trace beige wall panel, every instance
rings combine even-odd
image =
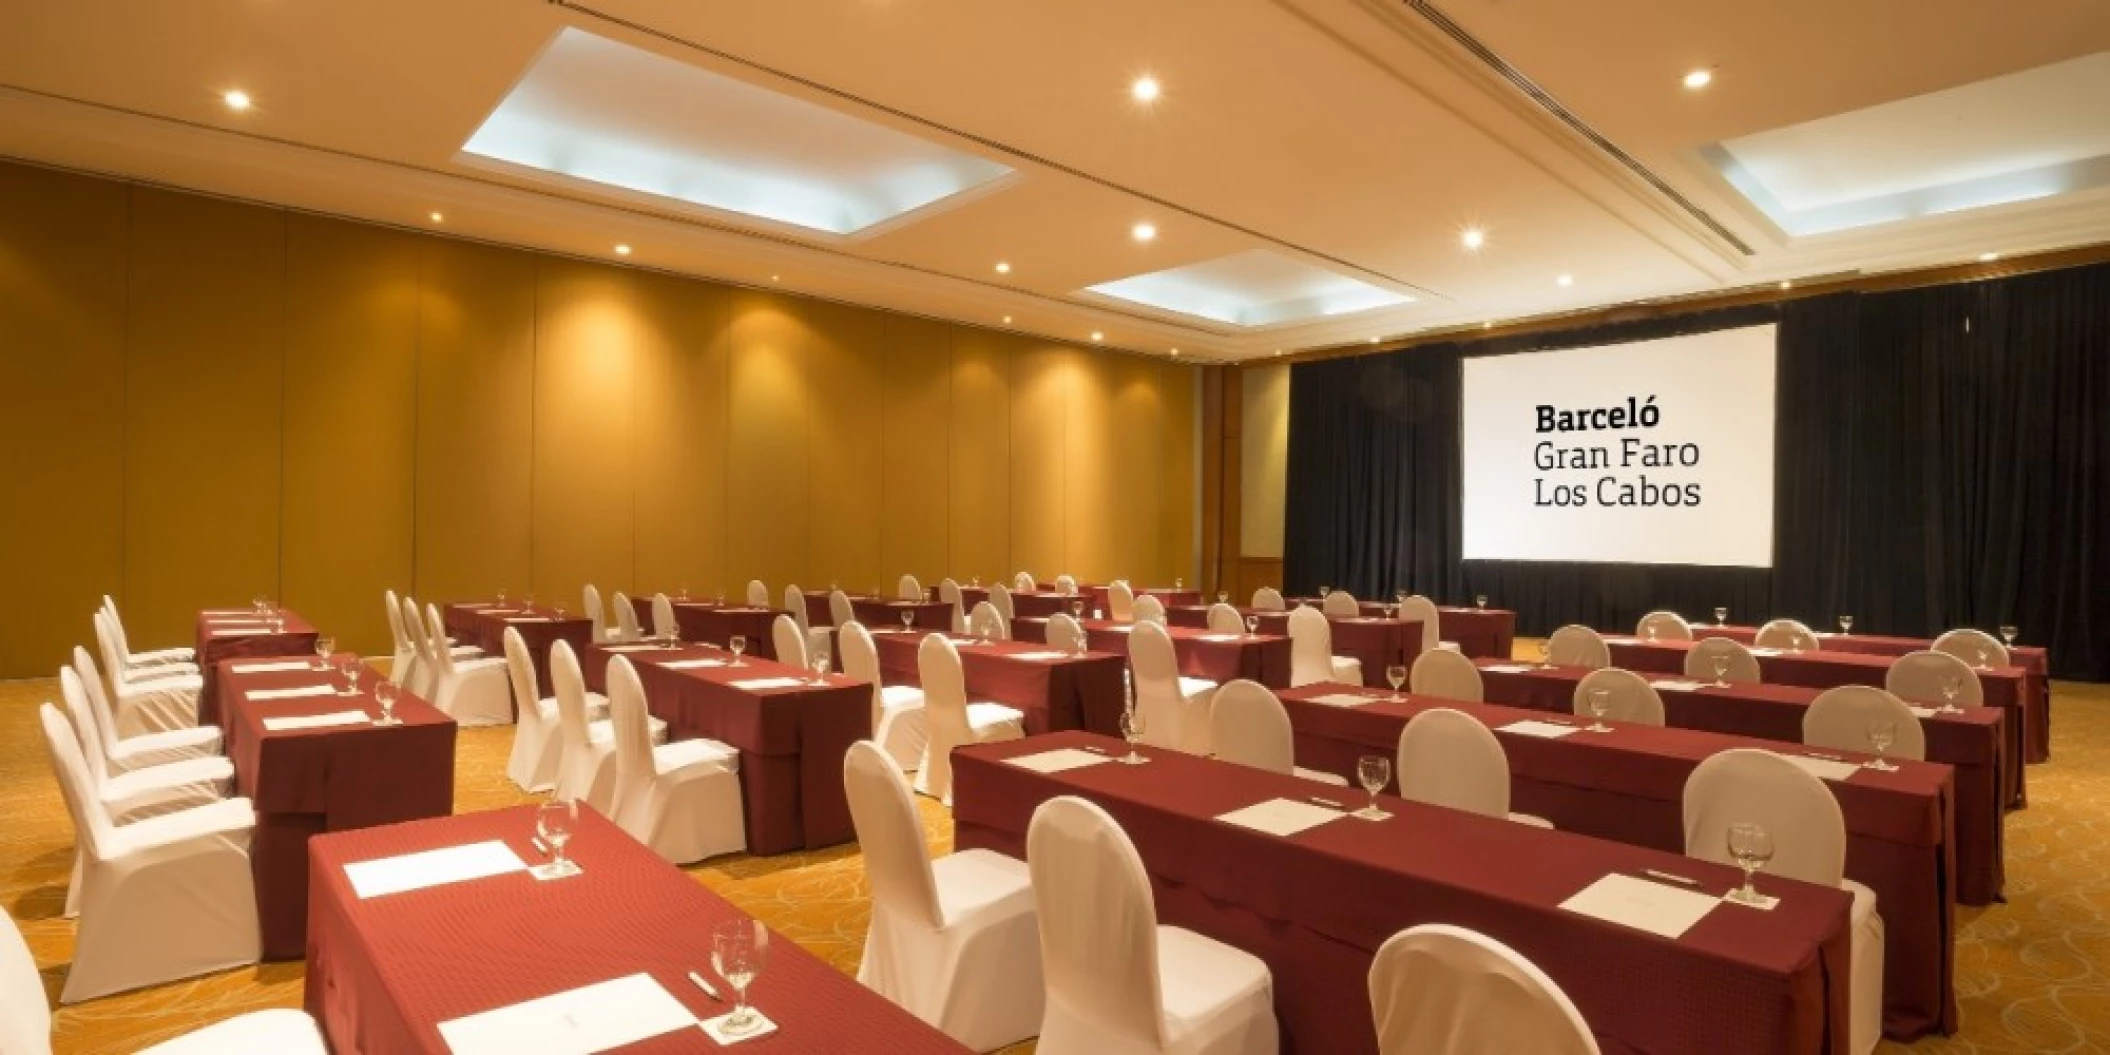
[[[1250,366],[1240,369],[1243,418],[1241,444],[1241,556],[1279,558],[1283,555],[1290,368],[1286,366]]]
[[[1043,580],[1068,572],[1085,579],[1095,574],[1079,555],[1074,521],[1065,520],[1073,500],[1067,482],[1091,456],[1079,444],[1090,445],[1077,417],[1077,390],[1089,357],[1059,346],[1022,342],[1012,354],[1010,461],[1011,483],[1010,564],[1002,570],[1007,575],[1027,569]]]
[[[418,237],[386,229],[288,213],[284,364],[283,594],[288,605],[333,634],[341,647],[367,654],[389,654],[393,643],[381,604],[383,589],[408,587],[413,571],[417,381]]]
[[[711,593],[725,582],[725,514],[728,293],[723,287],[639,272],[632,283],[651,338],[634,349],[635,560],[632,584],[639,593],[676,592],[685,586],[699,595]]]
[[[1164,463],[1169,427],[1158,388],[1160,381],[1158,363],[1140,357],[1111,355],[1098,357],[1093,374],[1105,382],[1110,426],[1105,435],[1101,460],[1107,493],[1101,501],[1081,509],[1094,523],[1119,575],[1127,576],[1138,585],[1166,585],[1174,575],[1160,548],[1164,524],[1177,497],[1164,491]]]
[[[126,427],[126,615],[129,628],[147,642],[190,636],[199,608],[246,603],[257,592],[279,593],[282,373],[286,217],[279,211],[136,187],[129,271],[130,299],[125,388]]]
[[[416,500],[416,597],[432,603],[491,596],[501,587],[518,596],[531,588],[531,499],[534,416],[535,257],[531,254],[441,239],[421,242]]]
[[[735,290],[731,297],[727,480],[727,589],[737,595],[749,579],[761,578],[780,602],[783,588],[806,573],[809,548],[809,411],[803,369],[811,334],[800,314],[804,305],[790,298],[762,292]]]
[[[617,268],[544,257],[537,267],[533,508],[534,585],[537,593],[577,601],[585,584],[596,584],[605,599],[616,590],[628,590],[633,575],[634,511],[633,359],[638,348],[664,341],[664,334],[637,297],[635,275]]]
[[[798,584],[810,591],[837,582],[856,590],[875,582],[893,583],[902,572],[882,564],[880,524],[883,506],[883,398],[885,316],[877,312],[823,301],[807,301],[802,306],[812,337],[803,371],[809,398],[810,459],[808,473],[810,520],[809,554]]]
[[[0,164],[0,451],[0,493],[9,496],[10,515],[0,516],[0,614],[0,678],[50,677],[76,644],[93,646],[89,619],[102,594],[117,596],[140,649],[191,643],[187,626],[181,635],[154,634],[130,611],[123,593],[123,357],[128,191],[119,184],[25,167]]]
[[[1155,384],[1161,399],[1161,425],[1163,440],[1159,555],[1161,574],[1184,578],[1192,585],[1202,581],[1198,526],[1200,502],[1199,466],[1200,368],[1167,363],[1160,366]]]
[[[1016,339],[990,331],[963,327],[953,330],[951,365],[951,392],[949,573],[964,583],[976,575],[989,581],[1020,570],[1012,556],[1010,533],[1013,480],[1011,473],[1011,359],[1016,349]]]
[[[881,566],[898,578],[903,573],[916,574],[927,586],[956,573],[951,558],[950,480],[952,423],[951,380],[951,343],[955,328],[942,323],[905,316],[891,316],[886,320],[887,336],[879,394],[882,406],[882,513],[878,526]]]

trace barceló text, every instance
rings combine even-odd
[[[1633,397],[1628,397],[1624,406],[1570,409],[1564,410],[1543,403],[1536,406],[1536,432],[1569,432],[1632,428],[1653,428],[1661,423],[1661,411],[1656,405],[1656,396],[1651,395],[1645,400],[1638,401]]]

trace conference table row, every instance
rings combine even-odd
[[[214,689],[219,663],[225,659],[295,655],[313,655],[319,638],[319,630],[295,612],[278,608],[266,613],[251,609],[208,609],[200,612],[195,621],[195,657],[204,683],[199,702],[199,724],[221,725]]]

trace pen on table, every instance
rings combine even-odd
[[[1092,745],[1085,745],[1083,749],[1089,752],[1104,756],[1111,754],[1106,749]]]
[[[1844,757],[1840,755],[1821,752],[1806,752],[1806,757],[1835,761],[1844,761]]]
[[[692,970],[687,973],[690,980],[714,1001],[723,1002],[723,998],[716,988],[697,972]]]
[[[1336,809],[1344,809],[1346,808],[1342,803],[1324,798],[1314,796],[1310,797],[1309,801],[1316,804]]]
[[[1698,886],[1698,881],[1692,878],[1651,869],[1645,869],[1643,873],[1654,878],[1690,886]]]

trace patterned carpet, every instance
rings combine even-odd
[[[2110,973],[2097,965],[2110,963],[2110,733],[2110,685],[2058,683],[2054,691],[2054,762],[2031,769],[2031,808],[2008,816],[2009,904],[1961,911],[1957,982],[1964,1029],[1954,1037],[1930,1038],[1908,1047],[1885,1043],[1882,1051],[1925,1053],[2029,1053],[2110,1051]],[[36,733],[35,706],[55,693],[55,681],[0,682],[0,803],[9,822],[0,826],[0,903],[22,925],[43,970],[48,995],[56,997],[71,956],[73,925],[60,917],[73,837]],[[843,970],[854,974],[869,916],[860,857],[853,846],[772,858],[735,857],[688,869],[695,878]],[[57,1012],[57,1052],[122,1053],[240,1011],[300,1004],[303,968],[294,963],[247,968],[89,1002]],[[460,741],[456,802],[465,812],[526,802],[503,777],[510,729],[465,730]],[[925,799],[921,804],[932,852],[949,851],[952,831],[945,811]],[[1007,1051],[1007,1055],[1032,1051],[1030,1042]]]

